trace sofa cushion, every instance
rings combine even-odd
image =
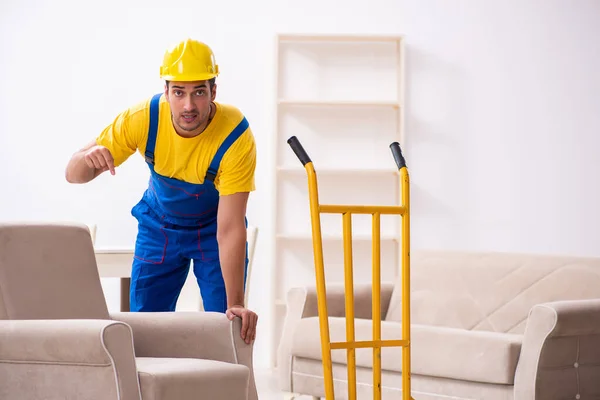
[[[190,400],[200,400],[204,399],[211,400],[243,400],[247,399],[249,376],[249,370],[246,366],[210,360],[185,358],[152,358],[138,357],[136,361],[140,382],[141,393],[144,400],[160,400],[167,399]]]
[[[517,364],[521,348],[522,335],[477,331],[471,331],[452,328],[417,325],[413,325],[411,331],[411,372],[414,374],[479,382],[502,384],[513,384]],[[318,317],[303,318],[295,331],[292,347],[292,356],[321,360],[321,347]],[[382,370],[401,372],[402,358],[402,349],[398,347],[382,348]],[[346,319],[342,317],[330,317],[329,321],[330,327],[330,341],[335,342],[346,341]],[[372,340],[372,320],[355,319],[355,340]],[[396,322],[382,321],[381,332],[382,340],[401,339],[401,324]],[[372,368],[373,351],[369,348],[356,349],[356,366]],[[346,350],[332,350],[332,362],[343,364],[347,363]]]
[[[489,252],[471,252],[432,250],[412,250],[411,255],[411,323],[496,332],[524,333],[528,313],[534,305],[559,300],[591,299],[600,297],[600,258]],[[397,280],[385,320],[400,322],[402,317],[401,280]]]

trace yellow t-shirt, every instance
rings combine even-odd
[[[154,169],[158,174],[191,183],[203,183],[209,166],[221,144],[244,117],[242,112],[233,106],[215,102],[216,106],[216,113],[205,131],[193,138],[184,138],[176,133],[171,118],[170,105],[162,95],[159,105],[159,122],[154,153]],[[112,123],[106,127],[96,139],[96,143],[109,149],[114,159],[115,167],[119,166],[131,156],[136,150],[144,157],[148,135],[150,98],[120,113]],[[239,192],[249,192],[255,190],[256,147],[254,137],[249,126],[244,133],[234,142],[223,156],[217,175],[214,180],[215,186],[221,195],[227,195]]]

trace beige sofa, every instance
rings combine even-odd
[[[600,399],[600,259],[520,254],[436,251],[412,251],[411,256],[411,273],[412,397],[416,400],[479,399],[484,400],[510,399],[519,400]],[[316,291],[313,287],[294,288],[287,294],[288,309],[278,355],[280,389],[288,393],[324,397]],[[399,282],[382,284],[382,339],[401,339],[401,295]],[[382,354],[383,399],[401,399],[401,348],[383,348]],[[327,292],[331,341],[346,341],[343,285],[331,285]],[[356,340],[371,340],[371,286],[362,284],[355,287]],[[358,398],[372,398],[372,349],[358,349],[356,353]],[[346,350],[332,350],[335,399],[347,398]]]
[[[89,229],[84,226],[62,224],[0,224],[0,400],[66,400],[257,400],[252,361],[253,345],[245,343],[240,337],[241,323],[239,317],[231,321],[223,314],[199,312],[147,313],[108,312],[101,286]]]

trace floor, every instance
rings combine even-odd
[[[275,373],[270,370],[255,370],[255,376],[259,400],[284,400],[284,394],[280,391],[277,388]]]
[[[285,394],[279,390],[278,390],[276,377],[274,372],[270,370],[255,370],[255,377],[259,399],[260,400],[286,400],[290,398],[285,396]],[[294,399],[295,400],[312,400],[313,398],[309,396],[301,396]]]

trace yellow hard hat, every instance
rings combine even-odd
[[[179,43],[166,51],[160,71],[160,78],[169,81],[196,81],[212,79],[218,75],[218,66],[215,62],[215,57],[210,47],[204,43],[192,39],[188,39]]]

